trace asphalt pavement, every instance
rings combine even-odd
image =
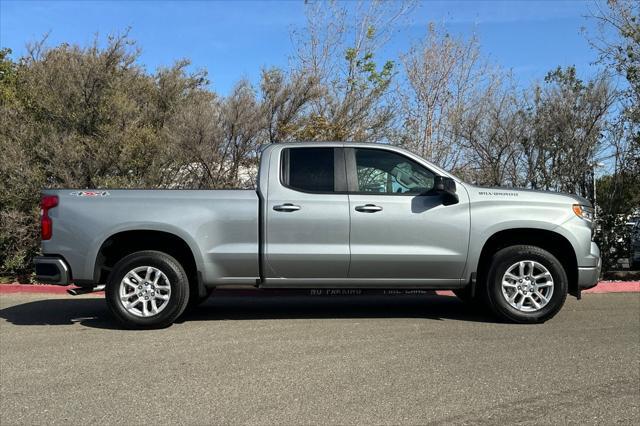
[[[438,296],[264,297],[215,297],[168,329],[151,331],[127,331],[116,328],[101,298],[32,294],[0,294],[0,424],[132,424],[136,423],[237,424],[556,424],[640,424],[640,293],[586,294],[580,302],[570,297],[562,311],[552,320],[542,325],[501,324],[485,313],[470,308],[453,297]]]

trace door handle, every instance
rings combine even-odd
[[[301,208],[300,206],[289,203],[284,203],[286,204],[279,205],[275,205],[272,210],[283,212],[291,212],[300,210]]]
[[[357,206],[356,205],[355,210],[359,212],[369,213],[373,213],[378,212],[383,210],[382,206],[378,206],[373,204],[365,204],[367,205]]]

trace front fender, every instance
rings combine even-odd
[[[500,232],[513,230],[526,229],[537,229],[545,231],[553,231],[557,225],[549,222],[537,220],[508,220],[486,226],[484,229],[479,229],[474,232],[473,225],[470,239],[468,260],[464,275],[464,279],[468,282],[472,279],[472,274],[478,271],[480,257],[483,249],[490,238]]]

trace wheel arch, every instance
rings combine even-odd
[[[107,237],[100,245],[95,257],[94,270],[94,281],[98,283],[106,283],[113,267],[119,260],[132,253],[145,250],[153,250],[163,252],[175,258],[184,268],[188,278],[191,289],[201,294],[206,291],[202,282],[198,259],[193,249],[184,238],[169,231],[150,229],[129,229],[116,232]]]
[[[499,231],[494,233],[484,243],[479,257],[476,269],[477,278],[479,282],[483,282],[487,274],[491,258],[497,251],[503,248],[514,245],[533,245],[541,248],[549,252],[559,260],[565,270],[568,280],[568,285],[569,293],[578,296],[578,270],[576,253],[570,241],[562,235],[556,232],[550,230],[533,228],[513,228]]]

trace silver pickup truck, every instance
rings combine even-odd
[[[503,320],[536,324],[556,315],[569,293],[579,298],[581,289],[596,286],[600,271],[599,249],[592,241],[592,208],[588,200],[575,196],[549,192],[478,187],[467,183],[404,149],[381,144],[339,143],[281,143],[263,148],[256,190],[44,190],[41,198],[42,256],[35,258],[37,280],[63,285],[74,283],[86,292],[104,288],[111,313],[126,327],[149,328],[169,326],[189,307],[205,299],[213,288],[249,286],[261,289],[449,289],[465,301],[486,303]]]

